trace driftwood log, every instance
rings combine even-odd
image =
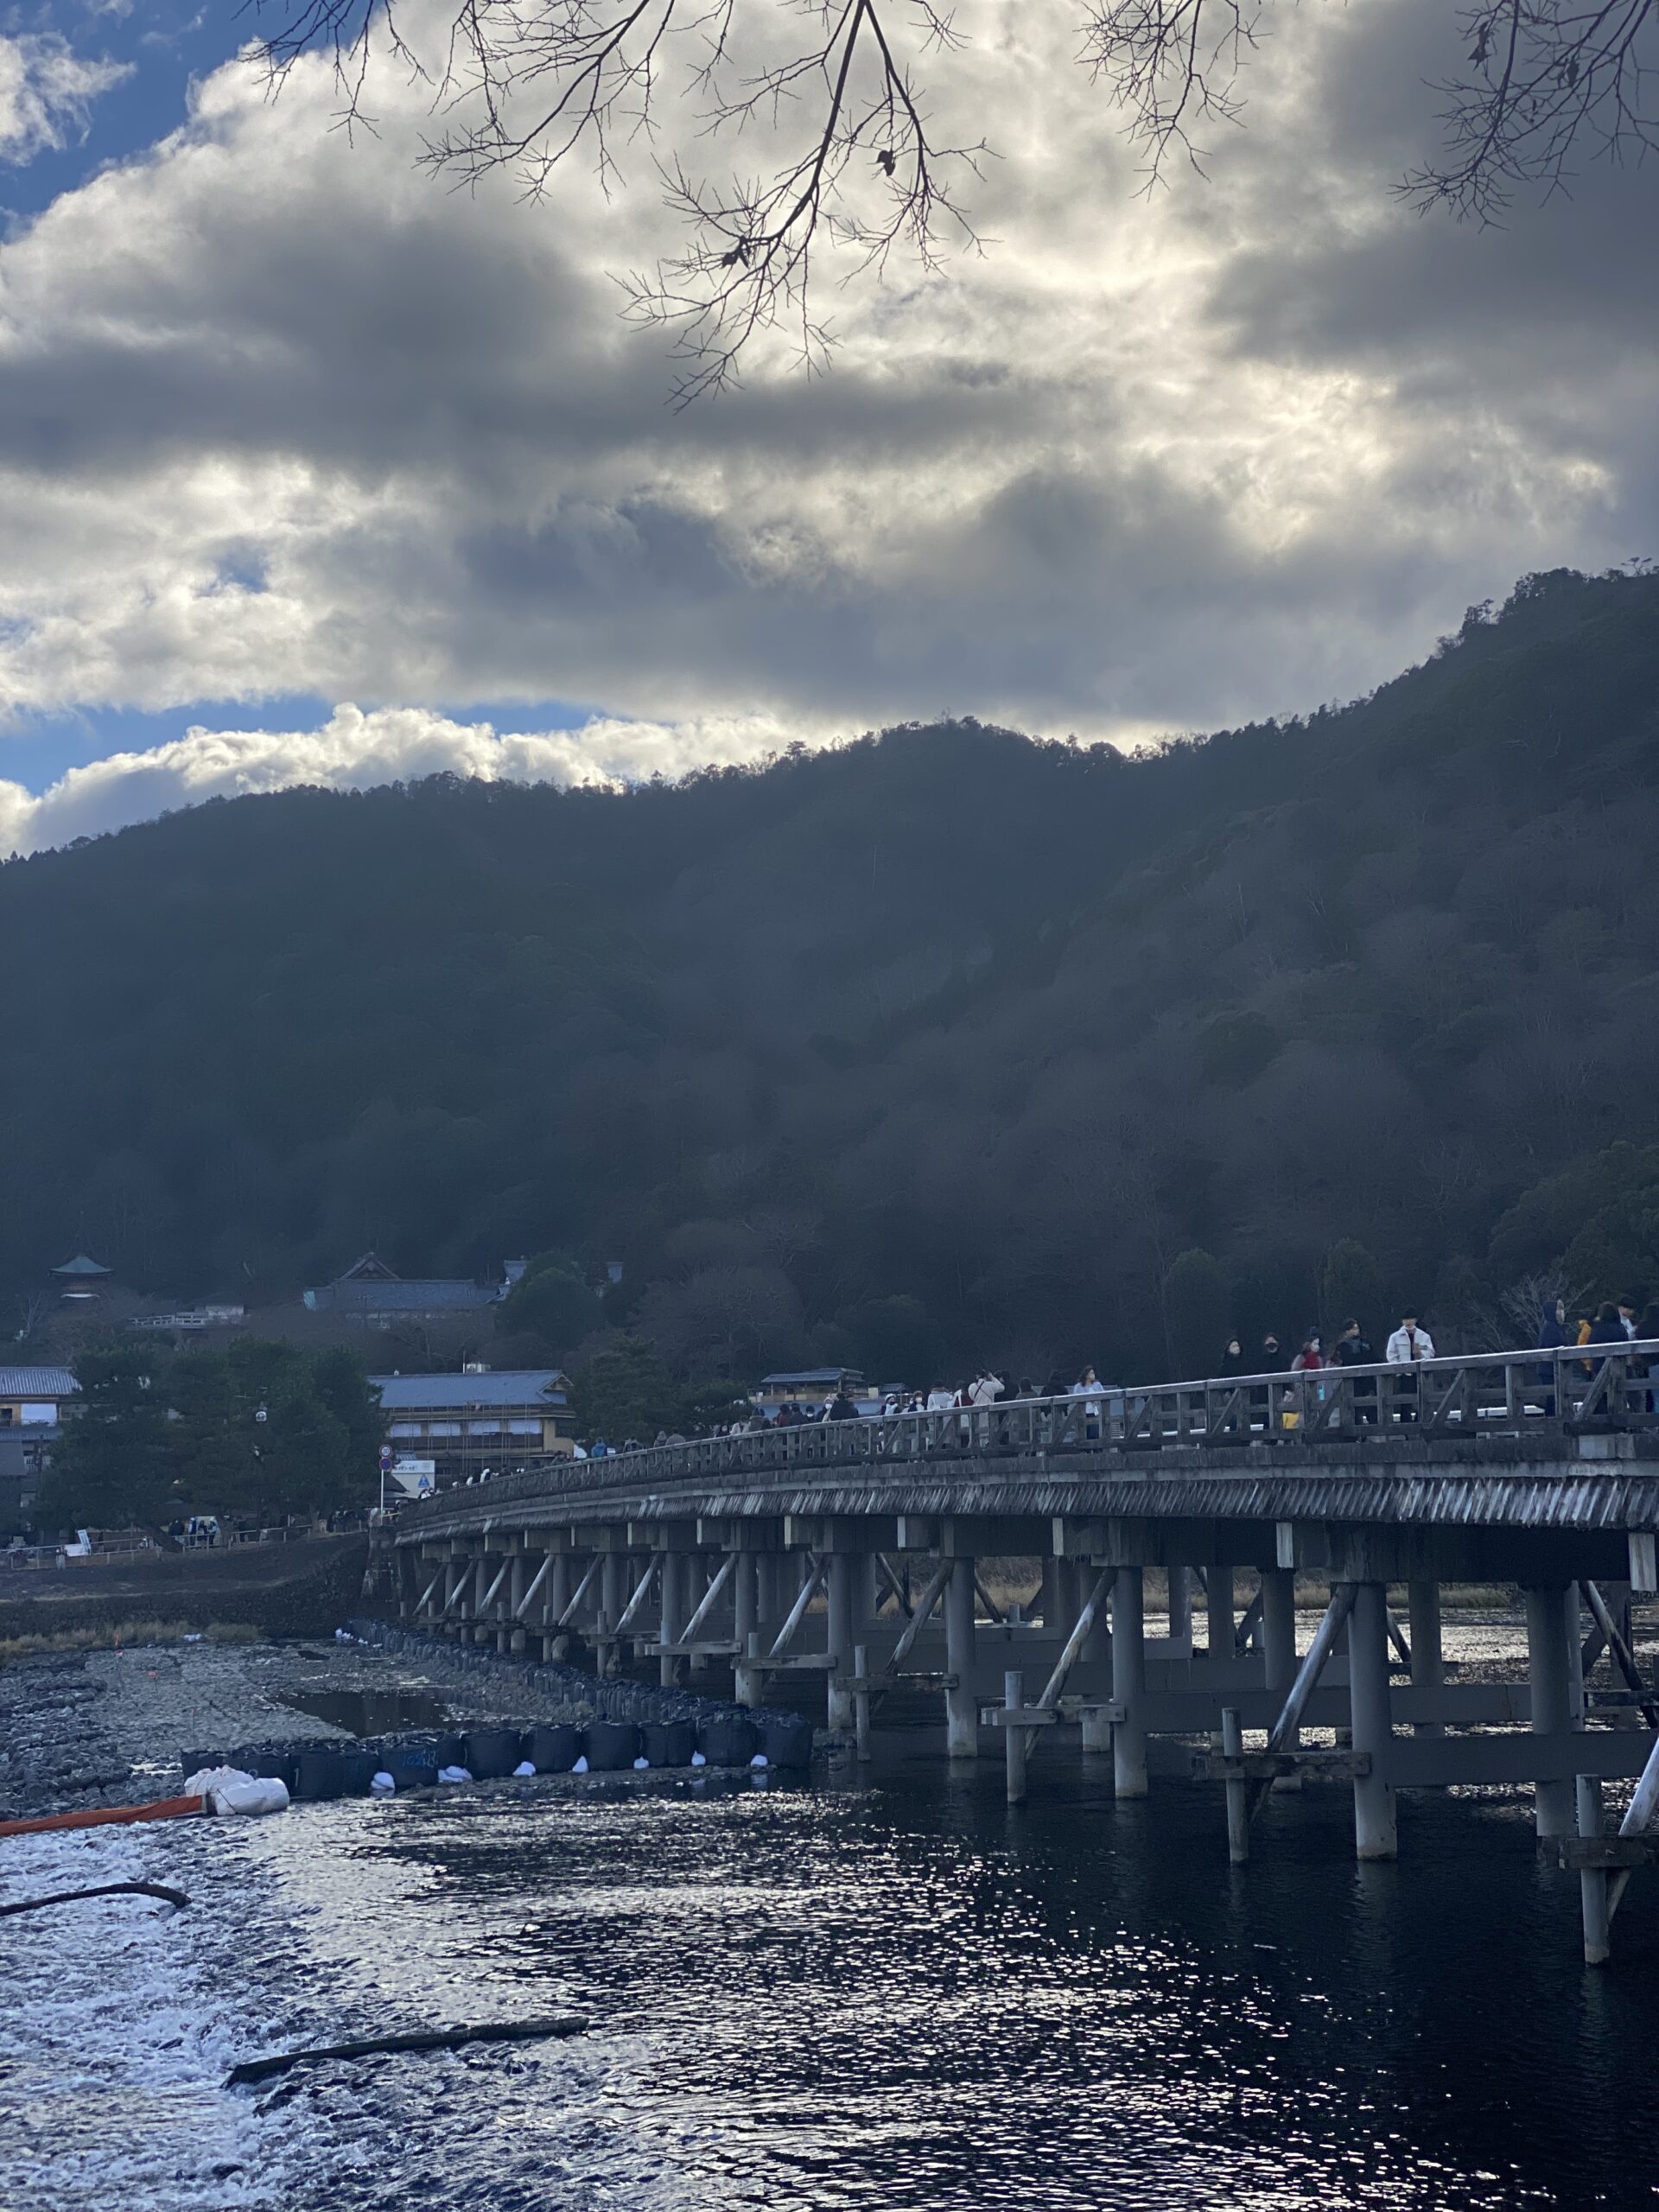
[[[142,1881],[128,1881],[73,1890],[17,1902],[0,1904],[0,1917],[76,1901],[108,1895],[131,1894],[152,1897],[178,1908],[187,1907],[190,1902],[187,1893],[170,1886]]]
[[[556,2017],[398,2033],[285,2053],[238,2063],[226,2077],[226,2087],[260,2082],[302,2064],[409,2051],[453,2049],[475,2043],[568,2037],[584,2032],[590,2023],[579,2015]]]

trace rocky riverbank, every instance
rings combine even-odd
[[[185,1753],[263,1738],[346,1742],[353,1731],[303,1709],[307,1701],[429,1700],[458,1726],[555,1717],[556,1701],[510,1676],[495,1685],[486,1669],[461,1675],[435,1661],[332,1642],[218,1646],[205,1640],[99,1652],[41,1655],[0,1669],[0,1818],[147,1801],[173,1793],[181,1785]]]

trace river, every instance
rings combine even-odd
[[[912,1751],[812,1788],[683,1779],[555,1801],[528,1788],[303,1807],[267,1823],[200,1823],[9,1842],[8,1893],[137,1875],[182,1883],[194,1901],[185,1914],[121,1898],[7,1920],[8,2026],[0,2076],[0,2203],[40,2212],[452,2208],[491,2212],[725,2212],[750,2205],[812,2212],[1093,2212],[1116,2208],[1627,2207],[1652,2201],[1659,2140],[1659,1875],[1637,1875],[1617,1926],[1611,1970],[1582,1967],[1574,1881],[1539,1866],[1518,1801],[1426,1793],[1402,1802],[1399,1864],[1357,1867],[1345,1794],[1325,1788],[1269,1804],[1248,1868],[1229,1870],[1218,1791],[1160,1779],[1147,1802],[1116,1804],[1106,1765],[1046,1743],[1033,1759],[1031,1802],[1011,1813],[994,1760],[963,1773]],[[304,2069],[257,2091],[221,2086],[235,2058],[378,2031],[569,2011],[590,2017],[584,2038]]]

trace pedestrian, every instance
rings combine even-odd
[[[1332,1363],[1345,1369],[1367,1367],[1377,1363],[1373,1346],[1364,1334],[1357,1318],[1345,1320],[1332,1350]],[[1355,1421],[1367,1425],[1376,1423],[1376,1378],[1360,1375],[1351,1385]]]
[[[1618,1299],[1617,1306],[1618,1314],[1627,1341],[1634,1341],[1637,1334],[1637,1313],[1639,1302],[1633,1294],[1627,1293]]]
[[[1086,1440],[1098,1440],[1102,1432],[1102,1418],[1105,1400],[1105,1390],[1092,1364],[1087,1364],[1081,1371],[1077,1381],[1071,1387],[1071,1393],[1084,1400],[1084,1433]]]
[[[1621,1347],[1631,1340],[1625,1333],[1618,1304],[1611,1300],[1605,1300],[1600,1304],[1587,1342],[1591,1346]],[[1605,1351],[1595,1364],[1596,1370],[1605,1363]]]
[[[1292,1363],[1292,1372],[1311,1372],[1321,1370],[1326,1363],[1320,1333],[1314,1330],[1306,1335]]]
[[[1229,1338],[1217,1370],[1218,1378],[1236,1377],[1250,1371],[1247,1365],[1239,1337],[1235,1335]]]
[[[1045,1398],[1054,1399],[1066,1396],[1069,1393],[1070,1387],[1063,1373],[1058,1370],[1054,1370],[1045,1384],[1042,1395]]]
[[[953,1408],[957,1402],[956,1393],[943,1384],[937,1383],[929,1389],[925,1403],[925,1409],[930,1412],[941,1412]]]
[[[1541,1313],[1537,1341],[1539,1349],[1554,1352],[1576,1341],[1576,1333],[1568,1328],[1565,1300],[1559,1296],[1546,1301]],[[1539,1365],[1536,1377],[1544,1389],[1544,1417],[1553,1419],[1557,1412],[1556,1383],[1557,1362],[1553,1359]]]
[[[858,1418],[858,1408],[843,1389],[837,1390],[826,1408],[825,1419],[832,1422]]]
[[[1400,1325],[1389,1338],[1384,1352],[1387,1364],[1413,1370],[1408,1377],[1402,1377],[1395,1386],[1395,1418],[1404,1423],[1416,1421],[1419,1378],[1414,1370],[1421,1361],[1436,1357],[1432,1337],[1422,1328],[1414,1309],[1403,1313]]]
[[[988,1406],[996,1401],[1003,1388],[1001,1379],[988,1368],[981,1368],[976,1373],[975,1380],[968,1388],[967,1402],[971,1407]]]

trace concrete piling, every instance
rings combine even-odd
[[[945,1691],[947,1753],[953,1759],[978,1757],[978,1721],[974,1681],[976,1661],[974,1561],[970,1557],[956,1557],[943,1593],[945,1625],[946,1668],[950,1681]]]
[[[1357,1857],[1362,1860],[1391,1859],[1398,1856],[1395,1790],[1385,1777],[1389,1744],[1392,1736],[1385,1585],[1368,1580],[1357,1586],[1349,1625],[1350,1699],[1352,1745],[1355,1752],[1368,1754],[1374,1764],[1371,1773],[1356,1776],[1353,1785]]]
[[[1147,1795],[1147,1759],[1144,1712],[1146,1675],[1142,1570],[1136,1567],[1119,1567],[1113,1586],[1111,1647],[1114,1702],[1122,1712],[1112,1731],[1115,1792],[1121,1797],[1137,1797]]]
[[[1246,1864],[1249,1857],[1249,1784],[1243,1776],[1230,1777],[1224,1782],[1230,1862],[1234,1865]],[[1224,1755],[1230,1759],[1242,1757],[1243,1747],[1241,1718],[1236,1707],[1224,1707],[1221,1715],[1221,1745]]]
[[[1528,1587],[1525,1592],[1533,1732],[1561,1733],[1573,1726],[1566,1592],[1559,1584]],[[1565,1778],[1538,1781],[1534,1784],[1535,1832],[1541,1840],[1572,1834],[1575,1822],[1573,1785]]]

